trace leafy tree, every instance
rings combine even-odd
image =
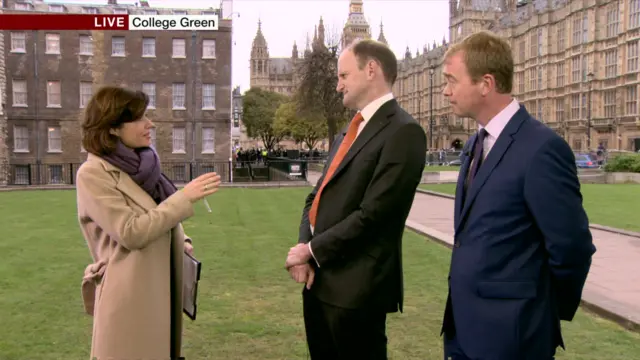
[[[293,100],[288,102],[281,104],[276,113],[275,127],[278,132],[292,138],[297,143],[304,143],[312,151],[320,140],[327,136],[327,123],[325,118],[320,115],[311,113],[303,114],[298,111],[298,104]]]
[[[347,112],[342,102],[342,94],[336,91],[337,83],[338,42],[337,44],[326,46],[323,44],[314,44],[313,49],[310,53],[306,55],[299,69],[300,79],[297,95],[299,109],[299,113],[306,114],[316,114],[326,120],[329,144],[333,143],[334,139],[339,127],[345,123],[347,118]]]
[[[248,136],[261,139],[264,145],[268,150],[272,150],[277,143],[285,136],[274,127],[275,118],[275,114],[278,108],[282,103],[286,102],[288,98],[284,95],[277,93],[256,88],[251,88],[244,94],[243,101],[243,122],[247,130]]]

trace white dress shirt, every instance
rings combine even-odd
[[[394,98],[393,93],[388,93],[374,100],[364,107],[360,112],[364,120],[360,123],[356,137],[353,142],[360,134],[368,122],[379,109],[383,105]],[[311,241],[308,244],[311,253],[319,268],[319,265],[313,254],[311,246]],[[314,233],[314,229],[312,225],[310,225],[310,229],[312,234]],[[331,164],[325,164],[325,166],[329,166]]]
[[[483,159],[485,159],[500,135],[508,123],[520,108],[520,106],[517,100],[513,99],[506,107],[490,120],[484,128],[488,132],[484,139],[483,146]],[[483,126],[479,125],[479,130],[483,128]]]

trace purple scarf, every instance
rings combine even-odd
[[[127,147],[118,140],[115,152],[103,157],[104,159],[126,173],[145,191],[159,204],[176,191],[177,189],[173,183],[162,173],[159,157],[154,149],[149,147],[134,150]]]

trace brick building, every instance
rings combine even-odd
[[[6,83],[4,53],[4,33],[0,30],[0,186],[5,185],[7,182],[9,155],[7,144],[7,123],[5,107],[6,105]],[[2,14],[3,10],[0,6],[0,14]]]
[[[10,182],[71,183],[75,169],[87,156],[82,148],[79,122],[86,104],[96,90],[103,85],[114,84],[144,91],[152,98],[147,114],[157,125],[151,137],[168,173],[177,181],[191,177],[188,163],[227,162],[231,154],[231,20],[221,20],[218,31],[4,31],[5,47],[2,53],[6,64],[6,102],[5,111],[7,118],[9,159],[11,171]],[[55,12],[97,14],[192,14],[217,15],[218,10],[158,9],[150,7],[148,1],[140,1],[140,5],[120,5],[114,0],[105,1],[104,5],[51,4],[38,0],[4,0],[4,13]]]

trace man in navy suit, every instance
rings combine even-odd
[[[502,360],[548,360],[554,358],[557,346],[564,347],[559,320],[571,321],[577,310],[595,249],[583,205],[574,154],[564,139],[532,116],[511,96],[514,70],[512,52],[507,42],[489,32],[483,31],[472,35],[450,48],[445,56],[443,74],[447,82],[443,93],[449,100],[455,116],[474,118],[480,129],[468,142],[463,150],[461,171],[457,182],[454,219],[455,233],[449,279],[449,290],[443,324],[445,359]]]

